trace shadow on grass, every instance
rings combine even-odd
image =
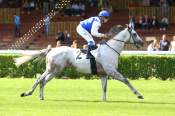
[[[61,100],[51,99],[47,99],[48,101],[61,102],[79,102],[94,103],[101,103],[99,102],[104,103],[102,102],[107,103],[125,103],[129,104],[127,103],[132,104],[136,103],[143,104],[150,104],[165,105],[175,105],[175,103],[161,102],[156,102],[142,101],[102,101],[98,100],[100,101],[96,100],[91,100],[93,101],[87,100]]]

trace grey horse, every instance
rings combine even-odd
[[[143,97],[130,83],[122,74],[117,71],[118,65],[118,61],[120,54],[122,51],[126,42],[129,43],[133,44],[137,47],[139,47],[143,46],[143,40],[142,40],[134,29],[127,27],[128,28],[123,28],[116,26],[109,31],[110,35],[111,35],[109,40],[103,44],[99,45],[97,49],[91,51],[92,55],[95,57],[97,66],[97,70],[98,74],[101,78],[102,88],[102,101],[106,101],[107,82],[108,76],[112,76],[115,80],[118,80],[122,82],[129,87],[134,94],[140,99],[143,99]],[[61,46],[63,47],[54,48],[50,48],[39,50],[36,52],[32,54],[28,54],[21,57],[15,59],[16,65],[20,65],[26,62],[35,58],[42,57],[46,58],[46,69],[44,73],[39,77],[36,80],[34,84],[30,90],[21,94],[21,97],[32,95],[38,84],[40,84],[40,100],[44,100],[44,94],[43,96],[44,87],[48,81],[49,81],[58,73],[62,73],[60,72],[64,69],[62,68],[73,66],[78,71],[84,73],[90,74],[91,72],[90,60],[85,58],[86,55],[84,54],[81,55],[81,59],[77,59],[77,56],[80,52],[80,50],[66,46]]]

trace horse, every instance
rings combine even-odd
[[[140,99],[144,99],[144,98],[131,84],[122,74],[117,71],[118,65],[118,61],[120,54],[122,51],[124,47],[125,43],[135,44],[134,45],[139,48],[143,46],[143,41],[140,36],[139,36],[135,30],[129,27],[123,28],[120,26],[115,26],[114,28],[110,29],[109,33],[110,37],[108,41],[103,42],[103,44],[98,45],[98,48],[90,52],[96,59],[97,73],[101,79],[102,91],[102,101],[106,101],[107,83],[108,76],[114,77],[112,78],[119,81],[120,81],[129,87],[134,94]],[[36,53],[24,55],[20,57],[15,59],[15,62],[17,66],[18,66],[35,58],[45,57],[46,61],[46,69],[44,73],[36,79],[35,83],[34,84],[30,90],[21,94],[21,97],[23,97],[31,95],[35,90],[38,84],[40,87],[39,96],[40,100],[44,100],[44,94],[43,96],[44,87],[56,74],[61,73],[62,70],[67,67],[74,67],[77,71],[88,74],[92,74],[91,73],[90,59],[86,59],[86,54],[81,53],[81,59],[77,59],[77,57],[81,51],[80,50],[80,49],[73,48],[66,46],[60,46],[62,47],[54,48],[48,48],[40,50],[39,49]]]

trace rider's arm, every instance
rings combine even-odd
[[[96,37],[105,37],[105,34],[99,33],[98,31],[101,26],[100,22],[96,21],[94,21],[92,25],[91,32],[92,35]]]

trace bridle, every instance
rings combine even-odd
[[[137,42],[135,41],[135,37],[134,36],[131,32],[131,28],[128,28],[128,31],[130,35],[129,40],[129,42],[132,38],[133,42],[134,43],[130,43],[128,44],[133,44],[138,48]],[[120,56],[120,53],[109,45],[106,41],[105,44],[116,53]],[[115,39],[111,39],[116,41],[119,42],[126,43],[126,41],[119,40]]]

